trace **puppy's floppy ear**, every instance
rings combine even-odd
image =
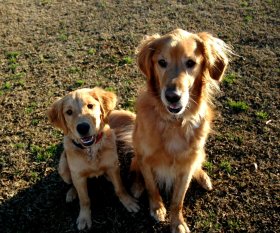
[[[112,92],[103,90],[103,89],[96,87],[94,89],[93,87],[91,94],[94,98],[98,100],[101,106],[101,109],[105,119],[110,111],[111,111],[116,107],[117,101],[117,96]]]
[[[68,128],[67,128],[63,113],[63,108],[64,98],[63,98],[54,102],[50,108],[49,108],[47,113],[48,117],[49,120],[52,125],[63,130],[64,134],[67,134],[68,130]]]
[[[206,63],[208,67],[209,73],[211,78],[220,82],[226,69],[229,61],[229,60],[228,56],[233,53],[232,52],[230,48],[225,42],[220,39],[214,37],[210,34],[205,32],[200,32],[202,33],[198,33],[198,35],[202,40],[203,42],[206,61]]]
[[[152,57],[154,50],[155,52],[154,44],[155,40],[161,37],[160,36],[159,34],[155,34],[151,36],[145,36],[136,50],[137,59],[137,63],[140,69],[149,80],[153,74],[152,68],[153,70]]]

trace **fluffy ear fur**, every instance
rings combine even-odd
[[[229,59],[228,60],[228,55],[232,53],[231,50],[227,44],[223,41],[219,39],[214,37],[210,34],[205,32],[201,32],[203,33],[198,33],[198,36],[202,39],[204,47],[205,52],[206,62],[209,72],[211,78],[218,81],[221,81],[224,73],[227,67]]]
[[[60,99],[54,102],[53,104],[50,108],[47,113],[48,117],[49,120],[52,125],[59,128],[63,130],[64,134],[67,134],[68,130],[66,124],[63,113],[63,106],[64,98],[62,99]]]
[[[153,73],[152,55],[155,50],[155,46],[153,42],[155,42],[156,39],[160,38],[160,36],[159,34],[155,34],[151,36],[145,36],[138,47],[136,51],[137,57],[137,63],[140,69],[147,78],[149,79],[152,77]]]
[[[106,91],[100,88],[96,87],[92,89],[92,93],[91,94],[94,98],[98,100],[101,106],[101,109],[104,116],[104,119],[106,119],[109,112],[113,110],[116,106],[117,101],[117,97],[114,93],[107,91]]]

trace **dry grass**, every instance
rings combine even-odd
[[[67,187],[59,177],[56,170],[58,157],[62,149],[62,134],[51,127],[47,121],[46,110],[55,99],[76,88],[99,86],[116,92],[119,96],[119,107],[132,109],[138,92],[144,86],[144,79],[136,67],[134,51],[144,34],[164,33],[178,27],[197,32],[206,30],[221,38],[235,47],[235,51],[239,56],[233,57],[228,74],[233,74],[238,78],[222,84],[222,93],[216,100],[218,113],[214,128],[216,132],[209,139],[207,146],[209,161],[205,166],[211,174],[215,188],[213,192],[207,193],[194,183],[186,196],[184,214],[193,232],[277,232],[279,228],[279,161],[279,79],[279,4],[275,1],[206,1],[152,1],[65,1],[47,0],[21,1],[0,1],[0,126],[0,226],[1,232],[76,232],[75,220],[78,214],[78,203],[66,204],[64,200]],[[102,178],[90,181],[93,215],[93,232],[169,232],[168,224],[155,223],[149,216],[147,198],[144,194],[140,201],[141,209],[140,213],[133,215],[126,212],[113,193],[111,184]],[[246,103],[249,107],[246,111],[234,112],[228,105],[229,99]],[[121,159],[123,166],[123,177],[128,187],[131,181],[127,171],[130,159],[121,153]]]

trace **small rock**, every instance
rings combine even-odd
[[[257,163],[253,163],[254,169],[256,172],[258,169],[258,167]]]

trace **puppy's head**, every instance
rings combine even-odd
[[[84,146],[91,146],[95,141],[98,134],[102,129],[106,122],[108,113],[115,108],[117,99],[116,95],[114,93],[105,91],[103,89],[97,88],[90,89],[84,88],[72,92],[62,98],[53,103],[53,104],[48,111],[48,117],[51,123],[55,126],[63,130],[64,134],[69,136],[73,139],[80,143]]]
[[[138,55],[138,66],[147,78],[148,83],[148,87],[155,95],[160,97],[161,101],[171,115],[179,115],[183,113],[186,108],[190,108],[198,105],[200,101],[206,94],[207,90],[206,86],[208,82],[216,82],[221,80],[228,63],[227,53],[230,51],[227,45],[221,40],[205,32],[196,34],[190,33],[181,29],[177,29],[163,36],[157,34],[152,36],[146,36],[138,48],[137,57]]]

